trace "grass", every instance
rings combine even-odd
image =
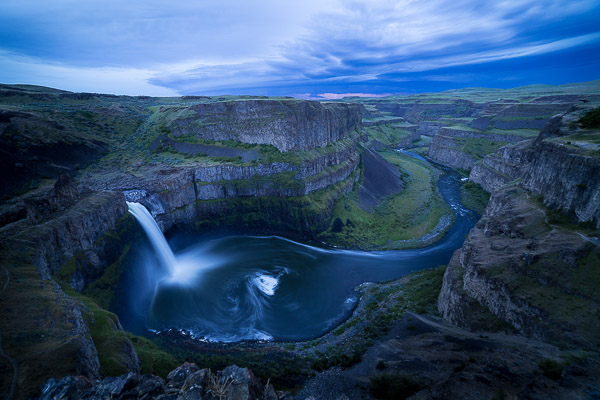
[[[525,138],[530,138],[537,137],[540,131],[539,129],[528,129],[524,128],[516,129],[502,129],[494,128],[486,131],[486,133],[513,136],[519,136]]]
[[[233,365],[250,369],[263,383],[269,381],[280,389],[294,389],[299,387],[311,373],[310,360],[296,355],[288,351],[259,350],[249,351],[239,348],[232,347],[211,352],[211,349],[199,350],[192,348],[186,348],[161,337],[156,337],[156,342],[162,350],[174,357],[179,364],[186,362],[192,362],[203,368],[209,368],[213,370],[221,370],[228,366]],[[151,343],[145,345],[154,348]],[[155,364],[155,368],[160,367]]]
[[[371,140],[376,140],[386,145],[390,146],[394,146],[401,142],[403,139],[411,136],[411,131],[405,128],[407,127],[403,125],[398,126],[397,124],[390,124],[386,125],[381,125],[369,127],[364,127],[363,130],[368,136]]]
[[[466,138],[460,139],[458,138],[454,138],[454,141],[462,144],[462,151],[477,160],[484,158],[485,156],[494,152],[501,147],[507,144],[506,142],[502,142],[490,140],[482,136],[481,138]]]
[[[110,309],[114,296],[114,292],[123,271],[123,265],[125,260],[129,254],[131,248],[131,244],[127,244],[117,261],[107,267],[101,277],[90,284],[83,292],[85,296],[92,298],[97,302],[99,306],[105,309]]]
[[[142,372],[144,374],[154,374],[166,379],[169,372],[181,365],[181,362],[177,361],[172,355],[162,350],[157,344],[146,338],[134,335],[128,332],[127,331],[127,336],[134,347],[140,361]]]
[[[101,368],[101,374],[108,376],[118,376],[128,372],[126,356],[122,350],[127,347],[127,343],[128,339],[124,331],[118,329],[118,319],[116,315],[111,312],[105,310],[101,307],[93,300],[71,289],[69,285],[62,283],[61,285],[64,292],[77,301],[81,302],[87,310],[84,311],[83,316],[95,346],[97,350]]]
[[[403,286],[404,294],[408,309],[417,313],[434,315],[438,315],[437,304],[437,299],[442,286],[443,277],[446,270],[446,266],[441,266],[436,268],[424,270],[416,273],[411,274],[409,281]]]
[[[444,214],[451,214],[437,190],[437,170],[426,163],[393,151],[380,153],[390,162],[397,166],[403,174],[404,187],[400,193],[387,197],[369,213],[359,206],[358,185],[352,191],[336,201],[333,211],[330,228],[321,235],[321,239],[328,243],[347,247],[370,248],[399,248],[406,246],[401,241],[420,237],[434,229]],[[338,219],[345,224],[342,228],[333,225]]]
[[[437,307],[437,300],[441,288],[446,266],[441,266],[436,268],[415,272],[410,274],[398,281],[376,285],[367,289],[363,293],[363,298],[353,317],[332,331],[332,335],[340,339],[337,345],[328,347],[323,351],[315,351],[311,365],[316,371],[322,371],[334,366],[347,368],[361,361],[363,353],[372,345],[374,340],[386,334],[392,326],[402,318],[407,310],[419,313],[438,314]],[[310,350],[313,345],[319,345],[318,342],[304,349]]]
[[[479,215],[482,216],[488,203],[489,202],[490,194],[484,190],[481,186],[473,182],[466,182],[460,187],[461,193],[461,203],[467,208],[474,211]]]

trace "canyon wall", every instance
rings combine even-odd
[[[0,327],[5,351],[14,356],[18,364],[20,398],[35,395],[39,387],[51,376],[75,374],[92,379],[127,372],[140,373],[139,360],[117,317],[99,306],[108,307],[109,300],[90,298],[86,289],[113,264],[121,262],[140,229],[127,211],[126,198],[144,203],[153,213],[164,231],[176,225],[201,226],[218,221],[231,227],[258,226],[303,234],[327,227],[333,204],[338,197],[351,189],[360,176],[358,144],[360,117],[359,107],[342,103],[326,104],[293,100],[248,100],[250,101],[214,102],[183,107],[174,117],[173,107],[167,106],[148,117],[143,129],[150,134],[154,126],[168,126],[170,137],[184,144],[191,139],[236,141],[227,144],[234,147],[241,143],[270,144],[280,149],[269,153],[267,159],[186,162],[178,165],[163,163],[139,163],[135,172],[109,162],[80,172],[76,181],[64,173],[51,187],[43,187],[10,199],[0,210],[2,259],[13,277],[5,294],[11,300],[3,302]],[[19,303],[28,304],[28,312],[19,312]],[[43,368],[49,364],[61,366],[51,371]],[[10,368],[2,358],[0,368]],[[64,132],[65,141],[71,132]]]
[[[506,99],[489,96],[485,89],[480,92],[474,89],[471,97],[463,93],[462,98],[454,98],[450,92],[447,97],[441,96],[422,95],[425,99],[415,99],[411,101],[407,98],[371,101],[369,115],[376,118],[378,112],[388,118],[401,117],[405,122],[417,126],[417,134],[433,137],[427,153],[429,158],[448,167],[469,170],[480,160],[504,145],[534,138],[553,116],[570,112],[581,106],[581,102],[594,97],[587,94],[575,96],[569,94],[533,97],[524,95]]]
[[[599,324],[600,299],[595,288],[599,282],[596,270],[600,262],[600,243],[593,237],[600,225],[600,185],[597,178],[600,168],[597,145],[593,138],[597,133],[569,135],[564,122],[555,128],[553,136],[543,130],[539,138],[507,146],[487,156],[472,168],[469,179],[480,184],[492,194],[484,215],[468,236],[462,248],[455,253],[448,267],[439,299],[439,310],[444,317],[455,324],[473,329],[504,329],[510,327],[525,335],[592,348],[600,345]]]
[[[279,151],[308,150],[318,147],[324,147],[346,137],[353,129],[360,126],[361,115],[359,106],[345,103],[324,103],[312,101],[291,100],[252,100],[203,103],[187,107],[161,107],[157,117],[157,123],[166,125],[175,137],[184,135],[206,140],[232,140],[245,143],[274,145]]]

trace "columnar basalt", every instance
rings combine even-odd
[[[206,140],[233,140],[245,143],[274,145],[279,151],[295,151],[309,150],[319,147],[324,147],[348,136],[351,131],[360,125],[361,117],[360,110],[357,105],[341,103],[322,103],[314,101],[288,100],[246,100],[208,103],[202,103],[188,107],[182,111],[180,107],[161,107],[158,118],[160,123],[164,123],[174,136],[190,136]]]

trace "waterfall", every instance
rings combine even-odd
[[[163,265],[166,267],[171,275],[175,274],[177,270],[177,262],[175,256],[160,229],[156,222],[144,205],[134,202],[127,202],[129,211],[137,220],[141,225],[151,242],[154,249]]]

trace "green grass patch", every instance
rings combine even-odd
[[[264,383],[268,380],[279,389],[288,390],[298,388],[312,372],[310,368],[310,360],[299,356],[289,351],[264,351],[260,350],[252,351],[245,351],[241,349],[221,350],[213,351],[209,349],[202,351],[185,348],[159,337],[156,341],[162,350],[172,355],[179,363],[192,362],[203,368],[209,368],[214,371],[221,370],[230,365],[235,365],[248,368]]]
[[[181,365],[172,355],[162,350],[157,344],[146,338],[134,335],[128,332],[127,331],[127,336],[134,347],[140,361],[142,372],[144,374],[154,374],[166,379],[169,372]]]
[[[393,325],[402,318],[407,310],[419,313],[426,313],[437,315],[437,300],[442,284],[442,280],[447,266],[441,266],[436,268],[421,271],[410,274],[401,280],[374,286],[367,289],[363,294],[363,304],[358,307],[355,316],[331,332],[335,336],[339,336],[348,331],[350,332],[339,345],[328,347],[325,352],[316,351],[310,367],[316,370],[322,371],[334,366],[338,366],[344,369],[360,362],[365,351],[372,345],[374,340],[386,334]],[[303,350],[311,348],[306,345]]]
[[[380,125],[369,127],[364,127],[363,130],[368,135],[369,139],[378,141],[386,145],[391,146],[397,145],[397,144],[407,137],[411,136],[411,131],[407,129],[405,125],[390,124],[388,125]]]
[[[461,195],[461,201],[463,205],[467,208],[476,212],[477,214],[482,215],[489,201],[490,194],[486,191],[479,185],[473,182],[466,182],[460,187]]]
[[[404,299],[407,308],[416,313],[425,314],[438,315],[437,301],[442,285],[443,277],[446,270],[446,266],[440,266],[436,268],[428,269],[411,274],[408,282],[403,285],[402,289],[404,292]]]
[[[124,342],[129,341],[124,331],[118,329],[118,319],[116,315],[111,312],[105,310],[101,307],[93,300],[75,291],[66,284],[62,283],[61,285],[64,292],[75,300],[80,301],[88,310],[83,312],[83,316],[97,351],[101,367],[101,374],[108,376],[118,376],[128,372],[127,364],[122,350],[128,345]]]
[[[103,275],[98,279],[90,284],[82,293],[86,296],[92,298],[104,309],[110,309],[114,296],[114,291],[120,279],[123,269],[123,264],[131,249],[131,245],[127,244],[119,258],[105,269]]]
[[[507,144],[507,142],[503,142],[490,140],[485,138],[483,134],[481,138],[455,138],[454,141],[462,144],[462,151],[467,154],[478,160],[484,158],[485,156],[494,152],[501,147]]]
[[[328,243],[347,247],[366,248],[400,248],[410,246],[402,241],[421,237],[434,229],[443,215],[452,215],[437,189],[438,171],[427,163],[393,151],[387,151],[380,154],[400,169],[405,187],[398,193],[384,199],[370,213],[360,208],[357,184],[353,191],[343,196],[335,203],[330,226],[321,236],[322,240]],[[335,222],[340,220],[343,226]]]

